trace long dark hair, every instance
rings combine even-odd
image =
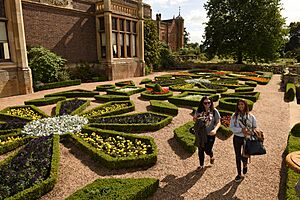
[[[214,107],[212,99],[208,98],[208,96],[204,96],[200,101],[199,105],[197,109],[197,112],[200,113],[206,110],[205,109],[205,108],[203,104],[205,100],[209,100],[211,104],[210,105],[210,111],[212,112],[214,109]]]
[[[248,115],[249,111],[249,107],[247,101],[243,99],[239,99],[237,102],[235,110],[235,114],[234,115],[237,120],[237,117],[240,112],[241,114],[241,112],[238,107],[239,103],[242,102],[244,103],[245,107],[244,108],[244,112],[243,110],[244,114]]]

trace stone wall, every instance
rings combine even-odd
[[[140,75],[144,73],[140,71],[143,70],[143,66],[140,66],[140,64],[138,61],[138,59],[119,59],[113,63],[112,66],[112,79],[114,80],[119,79],[123,79],[133,77],[137,77],[142,76]]]
[[[96,33],[95,16],[85,11],[94,11],[94,5],[82,5],[74,3],[74,8],[78,9],[82,9],[82,11],[65,8],[54,7],[54,6],[32,3],[24,1],[22,2],[24,23],[25,31],[26,43],[28,47],[39,45],[43,46],[55,52],[64,58],[70,63],[74,63],[83,61],[88,62],[97,62]]]

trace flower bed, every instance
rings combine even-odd
[[[215,94],[209,94],[193,92],[183,92],[183,93],[176,96],[169,97],[168,100],[169,102],[174,104],[177,105],[190,106],[195,107],[193,106],[198,106],[200,101],[203,96],[207,96],[214,101],[216,101],[219,99],[219,95]]]
[[[48,97],[36,99],[25,101],[24,102],[25,105],[30,105],[41,106],[53,104],[57,103],[59,101],[64,100],[67,98],[62,96],[58,96],[56,97]]]
[[[115,89],[109,89],[105,92],[107,92],[107,94],[120,95],[125,95],[129,96],[143,91],[147,89],[145,88],[133,86],[126,86],[121,88]]]
[[[44,95],[44,97],[62,96],[65,96],[67,98],[84,97],[94,97],[95,95],[99,95],[99,92],[90,91],[86,90],[78,89],[73,89],[75,90],[71,90],[60,92],[49,94]]]
[[[59,162],[59,136],[47,136],[37,138],[31,141],[22,149],[13,155],[9,157],[0,163],[0,174],[7,174],[1,177],[0,182],[0,193],[2,198],[13,199],[37,199],[43,195],[51,190],[56,182],[57,178],[57,174]]]
[[[23,128],[27,122],[31,121],[31,119],[19,117],[17,116],[13,116],[6,114],[0,113],[0,135],[5,134],[11,130],[14,129]]]
[[[181,85],[176,85],[170,86],[170,89],[174,91],[187,92],[197,92],[213,94],[217,93],[217,90],[213,89],[204,88],[200,88],[194,84],[185,84]]]
[[[0,135],[0,155],[6,153],[15,149],[23,145],[32,139],[32,137],[24,137],[20,134],[20,130],[16,130],[16,132],[12,132],[8,134],[2,135]]]
[[[26,118],[31,120],[35,120],[40,119],[44,117],[48,117],[48,115],[43,112],[33,105],[25,105],[23,106],[18,106],[8,107],[2,110],[1,113],[7,114],[12,116],[16,116]]]
[[[57,134],[62,135],[68,133],[75,133],[80,131],[82,126],[86,125],[89,121],[87,119],[83,117],[67,115],[63,115],[63,116],[54,117],[50,118],[46,118],[30,122],[24,126],[24,127],[21,132],[22,134],[34,136],[45,136],[53,134]]]
[[[110,130],[105,130],[88,127],[82,129],[81,134],[75,134],[69,135],[69,139],[76,145],[85,152],[93,159],[97,162],[106,167],[110,169],[115,169],[136,167],[145,166],[151,166],[155,164],[157,160],[157,149],[153,138],[145,136],[137,136],[135,135],[122,133]]]
[[[80,99],[75,98],[71,99],[60,101],[57,103],[55,111],[56,112],[56,116],[63,115],[74,115],[78,114],[84,110],[90,103],[90,100]]]
[[[154,131],[161,129],[172,121],[172,117],[168,115],[165,115],[152,112],[144,112],[142,113],[127,114],[105,117],[95,118],[88,120],[92,123],[88,126],[92,127],[104,129],[109,129],[118,131],[131,132]]]
[[[120,114],[129,112],[134,111],[135,107],[134,102],[132,101],[111,101],[113,102],[109,102],[96,107],[93,109],[85,112],[81,114],[81,116],[89,118],[89,119],[98,117],[102,116],[106,116]]]
[[[157,100],[150,100],[151,110],[155,112],[166,114],[171,114],[169,115],[176,116],[178,113],[178,107],[175,105],[168,102],[161,101]]]
[[[254,81],[261,85],[265,85],[269,83],[268,82],[271,80],[268,78],[260,77],[244,76],[242,77],[239,78],[239,79],[248,81],[251,80],[249,81]]]
[[[115,200],[122,199],[146,199],[155,193],[159,186],[159,180],[151,178],[141,178],[137,179],[129,178],[124,179],[118,178],[107,178],[103,179],[97,179],[92,183],[77,191],[65,200],[88,200],[96,198],[99,199]]]
[[[169,89],[165,88],[164,89],[163,87],[161,92],[156,92],[154,89],[150,88],[148,89],[147,90],[147,91],[142,92],[141,95],[142,98],[150,100],[152,99],[157,100],[164,100],[169,99],[167,98],[173,95],[173,92],[169,91]]]
[[[229,89],[226,87],[214,84],[208,83],[200,83],[200,85],[206,89],[209,89],[216,90],[217,93],[222,93],[227,91]]]

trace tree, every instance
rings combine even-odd
[[[190,40],[190,33],[186,31],[186,28],[184,28],[184,46],[185,48]]]
[[[205,6],[209,20],[206,25],[205,30],[205,38],[204,45],[208,58],[212,58],[216,55],[223,57],[227,57],[231,56],[237,60],[237,63],[241,63],[246,59],[257,62],[258,61],[262,61],[267,62],[278,57],[278,50],[281,49],[284,42],[284,36],[286,35],[286,31],[283,27],[285,22],[280,13],[280,5],[279,0],[209,0]]]
[[[159,52],[160,47],[160,43],[157,31],[155,22],[151,20],[145,20],[144,23],[144,54],[145,62],[147,66],[153,68],[153,66],[157,66],[159,64],[160,60],[160,50]]]
[[[300,48],[300,22],[291,22],[289,26],[289,40],[286,45],[285,47],[285,51],[293,51],[299,48]]]

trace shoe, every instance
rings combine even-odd
[[[200,166],[196,169],[199,170],[205,169],[204,168],[204,166]]]
[[[216,158],[212,157],[210,159],[210,164],[214,164],[215,159]]]
[[[242,180],[242,179],[241,175],[237,175],[234,180],[236,181],[234,182],[241,182]]]
[[[242,171],[243,171],[243,174],[246,174],[247,172],[247,167],[244,167]]]

